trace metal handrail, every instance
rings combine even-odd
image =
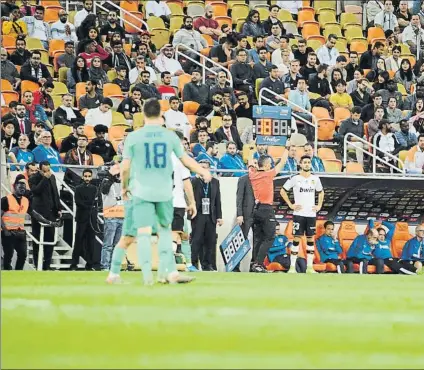
[[[223,67],[218,63],[214,61],[208,57],[193,49],[181,43],[176,45],[174,58],[178,61],[178,56],[181,55],[188,59],[202,68],[203,74],[202,72],[203,84],[206,80],[205,69],[217,76],[218,72],[206,66],[206,61],[211,63],[218,68],[226,72],[227,76],[226,81],[229,82],[231,87],[233,87],[233,79],[229,69]],[[202,63],[190,57],[183,52],[187,50],[199,56]],[[184,51],[180,51],[179,48],[180,46],[184,47]]]
[[[140,32],[144,32],[144,30],[136,26],[129,21],[121,17],[121,13],[128,15],[138,21],[142,21],[143,26],[144,24],[148,32],[149,31],[149,27],[147,23],[143,20],[141,20],[133,14],[110,1],[108,0],[103,3],[103,5],[100,5],[98,1],[94,1],[93,4],[93,9],[95,14],[96,12],[96,7],[98,7],[103,10],[107,12],[108,12],[108,9],[104,8],[104,4],[106,3],[116,8],[120,13],[118,17],[121,21],[121,25],[122,27],[124,21],[136,29]]]
[[[390,153],[385,152],[373,144],[362,138],[352,133],[347,133],[344,138],[344,143],[343,164],[346,168],[347,160],[347,148],[349,143],[348,138],[354,138],[358,141],[373,148],[373,153],[371,153],[367,150],[360,147],[354,147],[365,153],[372,156],[374,161],[373,166],[373,174],[376,174],[376,162],[377,160],[382,163],[395,170],[405,175],[406,173],[405,169],[404,162],[395,156]],[[398,162],[403,165],[403,168],[401,169],[393,165],[382,158],[378,157],[375,151],[378,151],[384,153],[384,155]]]
[[[379,148],[376,144],[377,136],[379,134],[375,134],[373,138],[372,149],[373,147],[373,171],[375,174],[376,170],[376,159],[378,158],[382,159],[381,158],[377,156],[377,150],[381,151],[384,155],[397,161],[402,167],[403,171],[399,172],[405,173],[406,171],[404,162],[399,158],[395,156],[390,153],[386,152]],[[397,171],[401,170],[400,169],[399,167],[393,166],[393,168]]]
[[[314,127],[315,136],[314,141],[314,154],[317,155],[318,147],[318,128],[317,119],[315,115],[298,105],[290,101],[283,96],[267,88],[261,88],[258,95],[259,96],[258,103],[260,105],[262,105],[262,100],[265,100],[273,105],[278,106],[278,104],[267,97],[263,96],[264,91],[269,93],[272,95],[281,97],[284,102],[289,106],[294,106],[300,109],[304,113],[308,115],[312,118],[312,123],[292,111],[292,115],[297,119],[313,127]]]

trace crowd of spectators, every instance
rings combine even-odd
[[[44,1],[23,2],[20,7],[15,0],[2,2],[2,37],[1,60],[2,91],[1,143],[11,170],[23,171],[27,164],[49,163],[53,172],[65,170],[61,165],[89,166],[119,161],[125,136],[143,125],[142,109],[144,100],[154,97],[160,100],[166,127],[183,132],[187,150],[199,161],[206,160],[220,176],[242,176],[248,157],[264,154],[274,157],[265,145],[254,145],[252,107],[258,103],[259,91],[264,87],[275,93],[264,93],[262,104],[290,105],[295,116],[291,132],[306,135],[302,145],[288,143],[282,157],[285,162],[284,171],[295,172],[301,154],[312,156],[314,172],[327,171],[325,159],[314,156],[314,149],[310,144],[315,138],[310,112],[330,126],[330,135],[324,139],[320,124],[317,137],[321,141],[339,143],[342,150],[348,133],[348,148],[355,153],[354,159],[367,171],[369,142],[379,147],[378,155],[387,163],[398,165],[388,153],[402,159],[408,171],[422,174],[424,169],[424,5],[406,1],[369,1],[362,10],[366,10],[369,23],[359,27],[367,48],[360,49],[348,36],[347,29],[340,27],[340,33],[323,31],[323,35],[306,35],[302,22],[296,23],[305,10],[303,1],[278,1],[256,9],[246,0],[244,18],[236,18],[236,11],[225,0],[226,14],[217,16],[213,5],[206,5],[202,14],[192,12],[189,5],[179,4],[181,14],[174,14],[174,7],[164,1],[137,2],[137,8],[144,16],[141,33],[121,22],[119,10],[106,2],[107,14],[91,0],[81,0],[82,9],[71,13],[57,1],[55,10]],[[66,170],[65,180],[73,190],[82,180]],[[154,30],[159,23],[168,28],[166,39],[160,38]],[[208,70],[196,64],[202,59],[198,53],[208,56],[214,63],[207,63]],[[310,3],[316,21],[320,21],[318,2]],[[369,35],[379,29],[382,36],[371,40]],[[385,172],[391,170],[383,163],[378,169]],[[336,23],[343,18],[334,12]],[[287,24],[287,12],[292,22]]]

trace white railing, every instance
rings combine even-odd
[[[404,162],[397,157],[389,153],[385,152],[376,146],[375,144],[371,143],[364,139],[352,133],[349,133],[344,136],[344,145],[343,164],[345,168],[347,163],[347,158],[348,144],[351,144],[351,148],[355,145],[348,141],[349,138],[355,138],[355,140],[373,148],[373,153],[369,152],[368,150],[358,146],[354,148],[357,149],[373,157],[373,174],[376,174],[376,166],[377,160],[392,169],[405,175],[407,174],[405,169]],[[399,168],[387,161],[383,158],[379,157],[376,153],[377,151],[381,152],[387,157],[393,160],[402,165],[402,169]]]
[[[180,55],[196,64],[202,68],[202,72],[203,84],[206,80],[206,70],[217,76],[218,72],[206,66],[206,62],[209,62],[217,68],[226,72],[227,76],[226,81],[229,82],[231,87],[233,87],[233,79],[229,69],[223,67],[218,63],[214,61],[208,57],[193,49],[181,43],[176,45],[174,58],[178,61],[178,56]],[[192,58],[183,52],[187,50],[199,56],[200,58],[200,62]],[[180,51],[179,48],[184,47],[184,50]]]
[[[262,100],[266,101],[273,105],[278,106],[279,104],[263,95],[264,92],[270,93],[272,95],[280,97],[282,102],[285,102],[289,106],[294,106],[300,109],[304,113],[311,117],[312,121],[311,122],[292,111],[292,115],[298,120],[302,121],[303,123],[314,127],[314,154],[317,155],[318,147],[318,128],[317,119],[315,115],[303,108],[296,104],[291,102],[281,95],[276,93],[268,88],[261,88],[258,95],[259,96],[258,103],[260,105],[262,105]]]
[[[99,1],[93,1],[93,9],[94,13],[96,13],[96,9],[97,7],[101,9],[106,12],[110,11],[103,6],[106,2],[109,5],[111,5],[119,12],[118,17],[121,21],[121,26],[124,26],[124,23],[128,23],[128,24],[136,29],[140,32],[143,32],[144,30],[135,25],[128,20],[123,18],[121,14],[125,14],[136,20],[144,25],[149,32],[149,27],[147,23],[143,20],[142,20],[130,12],[122,8],[111,1],[106,1],[101,6]]]

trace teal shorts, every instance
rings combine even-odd
[[[158,226],[167,227],[171,225],[173,218],[173,203],[172,199],[164,202],[153,202],[145,201],[139,198],[135,198],[125,203],[124,210],[125,208],[125,215],[123,229],[123,236],[136,236],[138,228],[152,227],[153,232],[157,231]]]

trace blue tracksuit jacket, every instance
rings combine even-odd
[[[234,155],[232,155],[228,153],[226,153],[220,158],[218,168],[221,169],[242,170],[246,170],[246,166],[244,163],[242,158],[238,154]],[[222,175],[227,176],[240,177],[246,174],[247,173],[241,172],[235,172],[231,174],[226,172]]]
[[[333,238],[324,234],[324,235],[317,239],[316,244],[318,251],[320,255],[321,262],[325,262],[330,259],[339,259],[339,254],[343,253],[342,252],[342,249],[338,241],[333,239]]]
[[[373,257],[372,253],[373,249],[371,245],[368,242],[366,235],[360,235],[356,237],[348,250],[347,254],[347,258],[355,258],[362,259],[371,260]]]
[[[384,259],[392,258],[391,247],[391,242],[394,235],[395,227],[395,225],[386,221],[383,221],[382,224],[387,227],[388,231],[386,236],[386,240],[383,242],[379,241],[375,248],[373,252],[373,254],[375,258]],[[369,220],[369,228],[374,228],[374,220]]]
[[[290,157],[288,157],[283,169],[283,172],[297,172],[298,169],[297,168],[298,165],[295,159]]]
[[[275,237],[272,247],[268,250],[268,251],[267,255],[270,262],[273,262],[275,258],[279,255],[283,255],[288,253],[287,248],[290,248],[292,244],[285,235],[279,235]]]
[[[415,237],[406,242],[405,246],[403,247],[401,259],[403,260],[410,261],[424,261],[424,240],[420,241]]]
[[[201,152],[196,158],[196,162],[200,162],[200,160],[205,160],[205,159],[209,160],[210,164],[210,168],[211,170],[215,170],[218,168],[218,164],[219,162],[217,158],[209,155],[205,152]]]
[[[311,160],[311,162],[312,172],[316,173],[317,172],[325,172],[325,170],[323,162],[319,157],[313,156]]]

